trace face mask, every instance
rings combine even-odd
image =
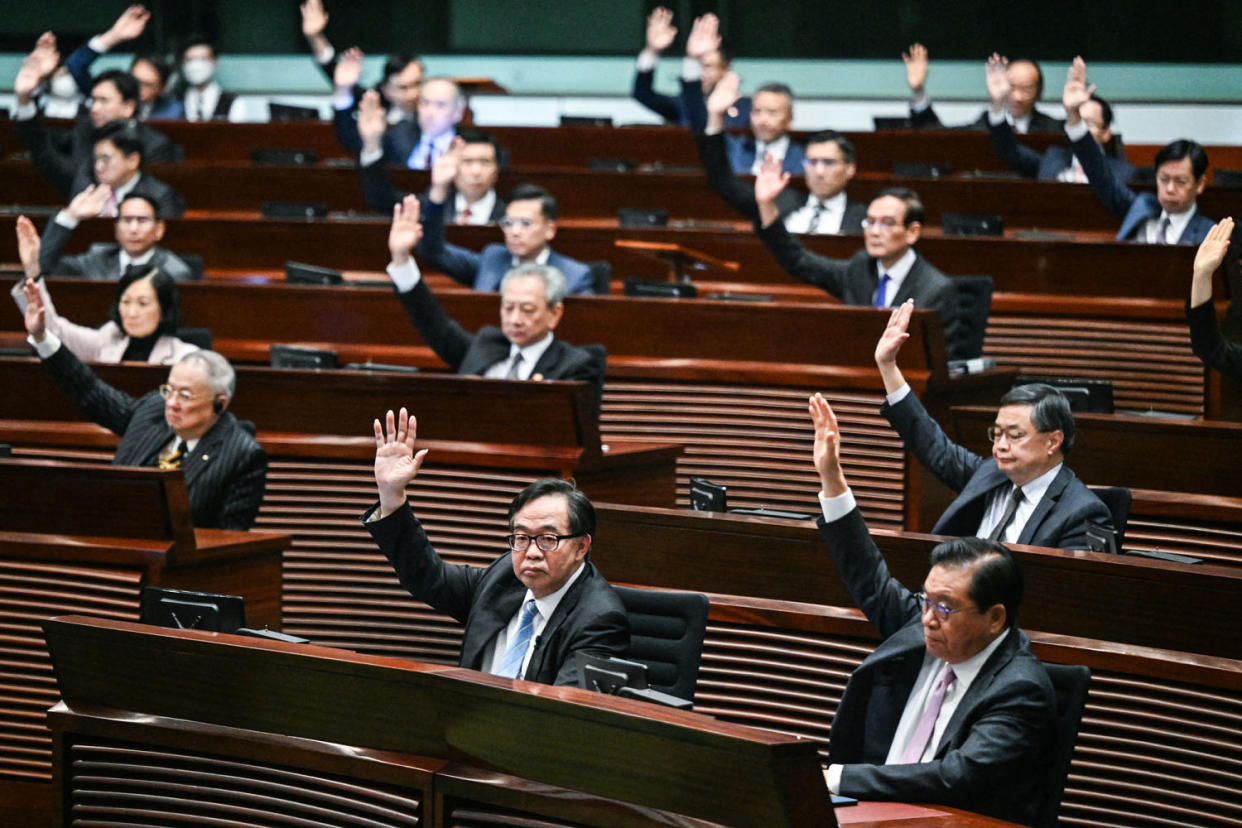
[[[56,97],[67,99],[77,97],[78,93],[78,89],[76,83],[71,75],[67,74],[54,76],[49,87],[50,94]]]
[[[187,61],[182,65],[182,71],[186,81],[195,86],[208,82],[213,77],[215,66],[212,60],[198,58]]]

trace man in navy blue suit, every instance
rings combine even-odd
[[[744,136],[726,135],[728,156],[733,172],[743,174],[757,174],[765,156],[770,155],[781,161],[782,170],[793,175],[803,174],[803,148],[793,141],[789,133],[793,118],[793,92],[787,85],[780,83],[769,83],[760,86],[753,96],[750,116],[751,134]],[[736,73],[728,72],[717,86],[737,90],[740,81]],[[701,90],[682,90],[688,99],[695,98],[687,106],[700,106],[706,109]]]
[[[1194,140],[1180,139],[1162,147],[1155,157],[1157,193],[1136,193],[1117,181],[1107,167],[1102,150],[1091,135],[1080,111],[1095,90],[1094,85],[1088,86],[1085,63],[1079,56],[1072,64],[1063,95],[1067,118],[1065,128],[1073,150],[1097,196],[1122,222],[1116,239],[1161,244],[1200,244],[1215,223],[1197,211],[1196,199],[1206,186],[1207,154]]]
[[[511,190],[503,218],[498,221],[504,235],[504,244],[490,244],[478,253],[447,243],[444,231],[445,202],[434,201],[435,194],[431,193],[423,211],[423,236],[415,252],[435,268],[461,283],[480,291],[497,291],[506,272],[519,264],[530,262],[555,266],[567,277],[570,294],[593,294],[593,288],[590,269],[587,265],[553,251],[549,245],[556,233],[557,204],[555,200],[546,190],[534,185],[522,184]]]

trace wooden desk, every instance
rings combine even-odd
[[[0,460],[0,646],[4,651],[4,692],[0,694],[0,822],[11,824],[34,803],[49,804],[52,769],[52,738],[45,721],[46,709],[58,699],[52,669],[39,625],[54,614],[73,613],[131,621],[138,620],[141,589],[147,585],[243,595],[249,625],[281,628],[281,553],[291,544],[288,535],[191,528],[184,479],[181,472],[101,467],[87,464]]]

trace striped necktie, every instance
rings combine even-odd
[[[521,672],[521,668],[532,637],[534,619],[537,613],[536,601],[532,598],[525,603],[516,633],[506,652],[495,674],[510,678],[518,678]]]

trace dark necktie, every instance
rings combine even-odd
[[[1156,243],[1159,244],[1164,245],[1169,243],[1168,236],[1168,232],[1171,226],[1171,221],[1169,217],[1165,215],[1160,222],[1156,239]]]
[[[879,308],[883,308],[887,307],[887,289],[890,281],[890,277],[887,273],[883,273],[880,278],[878,287],[875,296],[874,307]]]
[[[504,379],[519,379],[519,369],[523,359],[521,352],[517,351],[512,358],[511,363],[505,375]]]
[[[1024,496],[1020,487],[1015,487],[1013,491],[1009,502],[1000,520],[990,533],[987,540],[998,541],[1013,520],[1017,509]]]
[[[823,202],[817,200],[814,207],[806,232],[809,233],[816,233],[820,222],[825,211],[825,207]]]

